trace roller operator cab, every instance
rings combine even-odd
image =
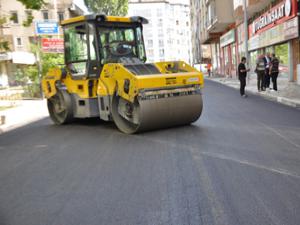
[[[169,62],[147,63],[142,32],[142,25],[148,22],[144,17],[117,17],[101,15],[89,15],[72,18],[62,22],[64,33],[65,57],[65,68],[55,68],[50,70],[44,78],[42,82],[43,91],[47,99],[48,108],[51,119],[57,124],[64,124],[70,122],[75,118],[85,118],[98,117],[106,121],[113,121],[120,130],[125,133],[132,133],[193,123],[200,117],[202,110],[202,102],[201,89],[204,83],[202,74],[184,62],[180,61]]]

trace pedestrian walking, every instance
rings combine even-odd
[[[207,70],[209,78],[211,75],[211,67],[212,67],[211,63],[208,63],[207,66]]]
[[[277,91],[277,80],[279,72],[279,61],[275,54],[273,52],[271,61],[270,66],[270,76],[272,80],[273,86],[273,90]]]
[[[240,64],[238,66],[238,75],[240,82],[240,95],[245,98],[248,96],[245,93],[246,82],[247,72],[251,71],[249,70],[251,69],[246,69],[246,58],[244,57],[242,57]]]
[[[267,89],[265,88],[270,88],[270,78],[271,80],[270,73],[270,68],[271,60],[270,53],[268,53],[264,56],[265,70],[265,81],[264,88]]]
[[[259,92],[264,91],[265,91],[265,68],[266,70],[265,65],[264,56],[262,55],[260,55],[257,60],[256,63],[256,67],[255,71],[257,74],[257,87]]]

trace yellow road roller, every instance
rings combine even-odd
[[[98,117],[105,121],[113,121],[121,132],[130,134],[150,130],[190,124],[196,121],[201,115],[203,105],[201,91],[204,84],[203,74],[184,62],[178,61],[151,63],[146,63],[146,56],[142,30],[144,24],[148,23],[147,19],[140,17],[120,17],[92,14],[64,20],[61,24],[64,32],[65,66],[51,69],[43,79],[42,84],[43,93],[47,99],[47,103],[50,116],[55,124],[63,124],[71,122],[75,118],[85,118]]]

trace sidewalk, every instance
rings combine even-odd
[[[5,123],[3,124],[0,123],[0,134],[11,130],[28,124],[36,121],[40,119],[44,118],[48,116],[48,113],[45,100],[17,100],[19,101],[14,101],[7,103],[9,102],[0,101],[0,105],[9,105],[13,106],[13,108],[3,109],[5,110],[0,110],[0,118],[6,117],[5,118]]]
[[[251,76],[247,80],[246,92],[264,97],[264,98],[284,104],[290,106],[298,108],[300,108],[300,86],[294,83],[290,82],[289,82],[285,79],[279,78],[278,81],[278,91],[268,90],[264,92],[258,92],[257,89],[257,81],[256,76]],[[206,79],[221,83],[222,84],[238,89],[240,88],[240,84],[238,79],[233,78],[219,77],[206,77]],[[271,88],[272,86],[272,81],[270,86]]]

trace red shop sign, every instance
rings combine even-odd
[[[249,27],[249,36],[251,37],[284,22],[296,16],[297,16],[297,0],[285,0],[275,6],[255,20]]]
[[[42,48],[43,52],[54,53],[63,53],[64,51],[64,42],[62,38],[42,38],[41,41]]]

